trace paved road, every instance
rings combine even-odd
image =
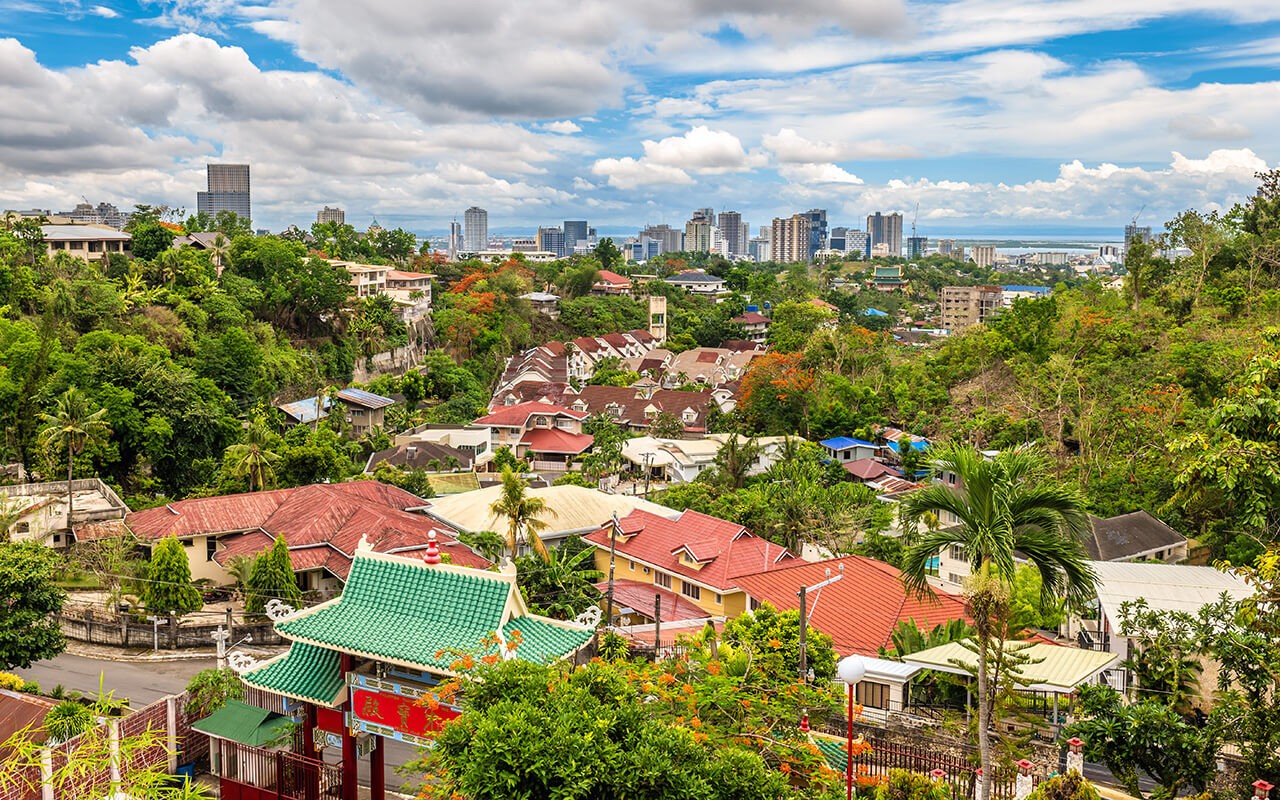
[[[97,694],[101,675],[103,688],[108,691],[114,690],[116,699],[129,699],[133,708],[141,708],[167,695],[181,693],[192,676],[202,670],[212,668],[215,664],[214,659],[195,659],[178,661],[138,663],[103,661],[64,653],[53,659],[36,663],[31,668],[12,670],[25,679],[37,681],[46,693],[60,683],[67,691],[76,690],[86,694]]]

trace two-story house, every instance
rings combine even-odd
[[[717,298],[728,293],[724,280],[708,273],[700,271],[685,271],[664,279],[668,285],[683,289],[689,293],[709,296]]]
[[[771,319],[765,316],[753,308],[743,314],[731,319],[731,322],[739,324],[744,328],[748,341],[756,343],[766,342]]]
[[[530,452],[534,453],[538,461],[550,462],[563,469],[575,458],[590,448],[593,438],[582,431],[582,422],[589,416],[586,412],[538,402],[526,402],[510,406],[499,407],[492,413],[476,420],[472,424],[490,427],[493,432],[491,441],[493,448],[508,447],[516,457],[523,457]],[[556,469],[552,466],[540,467],[534,466],[540,469]]]
[[[351,433],[354,438],[359,438],[368,433],[374,428],[385,429],[385,409],[395,404],[395,400],[360,389],[349,388],[337,391],[336,396],[339,403],[345,407],[347,421],[351,426]]]
[[[829,459],[836,463],[845,464],[864,459],[869,459],[877,454],[879,447],[873,443],[849,437],[836,437],[819,442]]]
[[[632,291],[632,281],[628,278],[608,270],[599,270],[596,282],[592,287],[591,294],[606,295],[629,295]]]
[[[430,314],[432,303],[432,274],[394,270],[388,270],[386,278],[386,293],[392,297],[396,304],[398,312],[406,322],[414,321]]]
[[[47,255],[51,258],[57,253],[64,252],[74,257],[85,261],[94,262],[105,259],[110,254],[120,254],[127,258],[131,257],[131,234],[110,228],[93,225],[44,225],[40,227]]]
[[[735,617],[748,609],[747,593],[733,581],[740,576],[780,569],[798,561],[798,557],[784,547],[755,536],[740,525],[687,509],[674,519],[638,509],[619,519],[616,533],[611,521],[583,538],[596,547],[595,569],[609,575],[612,546],[614,567],[614,611],[625,625],[654,620],[655,595],[661,600],[663,621],[696,618],[698,611],[705,617]]]
[[[590,414],[602,414],[634,433],[644,433],[660,414],[669,414],[678,419],[689,434],[705,433],[708,409],[712,400],[710,390],[693,392],[658,389],[653,387],[622,387],[587,385],[580,389],[576,397],[568,396],[564,399],[570,408]]]

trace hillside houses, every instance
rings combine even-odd
[[[600,414],[614,421],[632,433],[642,433],[648,430],[653,420],[661,414],[669,414],[679,419],[688,433],[695,434],[705,433],[709,405],[712,401],[710,391],[691,392],[633,387],[590,386],[581,387],[576,397],[569,398],[568,407],[591,415]]]

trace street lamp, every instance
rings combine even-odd
[[[847,795],[848,800],[852,800],[853,774],[853,722],[854,688],[863,678],[866,673],[866,666],[863,658],[857,655],[850,655],[838,663],[837,670],[837,675],[848,687],[847,769],[846,773]]]

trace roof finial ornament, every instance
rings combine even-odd
[[[367,551],[372,549],[367,537],[367,533],[362,533],[362,534],[357,544],[357,550],[362,551]]]
[[[428,540],[426,552],[423,558],[424,562],[428,564],[440,564],[442,561],[437,542],[435,530],[428,533]]]

